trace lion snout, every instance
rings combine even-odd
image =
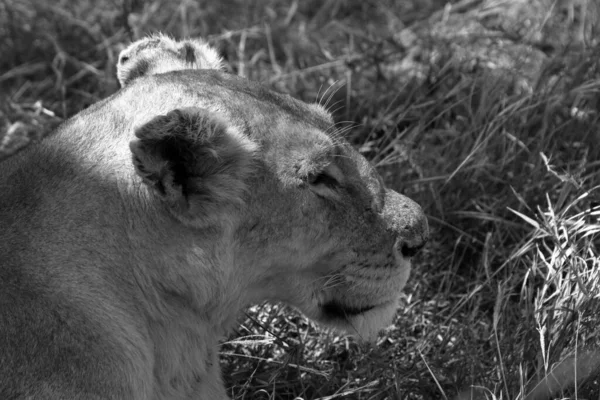
[[[395,247],[402,256],[409,258],[415,255],[418,251],[424,247],[429,237],[428,221],[420,206],[414,201],[409,198],[391,190],[387,190],[383,214],[389,229],[396,238]]]

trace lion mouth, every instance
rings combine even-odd
[[[350,317],[365,313],[376,307],[374,306],[357,307],[346,305],[341,304],[336,301],[331,301],[321,305],[321,308],[326,316],[333,319],[346,319]]]

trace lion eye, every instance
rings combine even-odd
[[[122,64],[128,61],[129,60],[129,56],[122,56],[119,61],[120,64]]]
[[[333,187],[339,184],[337,180],[331,176],[323,172],[319,172],[321,173],[309,174],[307,178],[307,182],[311,185],[315,186],[324,185],[329,187]]]

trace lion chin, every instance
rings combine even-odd
[[[385,327],[391,324],[397,311],[399,299],[381,304],[364,306],[360,307],[344,305],[334,302],[327,303],[321,306],[322,318],[318,318],[324,323],[344,332],[352,336],[355,336],[364,341],[371,342],[375,341],[380,330]]]
[[[338,330],[362,340],[371,342],[375,340],[380,330],[388,326],[392,323],[400,302],[400,292],[407,282],[411,268],[409,260],[405,260],[399,253],[393,252],[396,260],[395,272],[374,274],[368,280],[356,282],[345,277],[347,286],[330,291],[324,290],[315,296],[317,304],[308,311],[304,310],[305,314],[324,325]],[[385,280],[385,284],[373,283]]]

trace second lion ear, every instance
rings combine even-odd
[[[137,173],[156,195],[166,203],[174,215],[183,222],[195,225],[205,225],[215,221],[233,205],[242,203],[243,193],[246,187],[246,179],[251,172],[256,145],[234,128],[229,126],[223,119],[207,110],[198,108],[187,108],[174,110],[165,115],[158,116],[134,130],[136,137],[130,144],[134,166]]]

